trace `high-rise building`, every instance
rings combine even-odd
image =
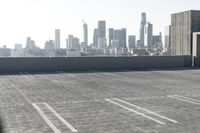
[[[105,38],[98,38],[98,49],[103,49],[107,48],[107,39]]]
[[[36,49],[35,41],[30,38],[32,37],[27,37],[26,45],[26,49]]]
[[[165,29],[165,48],[170,54],[171,52],[171,26],[166,26]]]
[[[121,29],[114,30],[114,33],[113,40],[118,40],[119,42],[119,47],[122,48],[126,48],[127,47],[126,44],[127,37],[125,36],[127,36],[126,33],[127,35],[126,30],[125,28]]]
[[[127,38],[127,32],[126,28],[122,28],[121,31],[121,40],[122,38],[120,47],[122,48],[126,48],[127,46],[127,42],[126,44]]]
[[[56,29],[55,32],[55,49],[60,49],[60,29]]]
[[[50,41],[46,41],[45,44],[44,51],[45,49],[45,56],[55,56],[55,50],[54,52],[55,46],[55,44],[53,40],[48,40]]]
[[[106,21],[102,20],[104,21],[98,21],[98,38],[106,38]]]
[[[111,47],[114,48],[119,48],[119,40],[112,40],[111,43]]]
[[[88,45],[88,26],[85,22],[83,25],[83,35],[84,41],[86,48]]]
[[[141,15],[141,19],[140,30],[140,46],[138,47],[143,48],[144,46],[144,40],[145,32],[146,18],[146,13],[142,13]]]
[[[187,11],[173,14],[171,16],[171,44],[172,54],[175,55],[191,55],[192,53],[192,33],[195,32],[199,32],[200,30],[200,10],[191,10]]]
[[[107,46],[111,47],[111,42],[114,38],[114,29],[113,28],[109,28],[109,45]]]
[[[15,44],[15,49],[14,47],[15,50],[22,49],[22,44]]]
[[[160,31],[159,35],[154,35],[153,38],[153,48],[163,48],[162,35],[162,34]]]
[[[55,47],[55,44],[53,40],[50,40],[45,42],[45,46],[44,49],[47,50],[52,50],[53,51]]]
[[[78,38],[73,36],[74,35],[69,35],[67,41],[67,50],[71,50],[80,51],[80,42]]]
[[[145,26],[145,30],[144,41],[144,47],[151,48],[153,47],[153,25],[152,24],[148,22]]]
[[[94,29],[93,38],[93,44],[97,49],[98,45],[98,29],[96,28]]]
[[[129,35],[128,38],[128,43],[130,44],[128,44],[130,49],[136,48],[136,36],[132,35]]]

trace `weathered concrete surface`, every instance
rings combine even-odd
[[[46,58],[48,57],[42,58],[0,58],[0,72],[33,72],[54,71],[60,71],[81,70],[108,70],[127,69],[133,69],[140,68],[138,69],[147,68],[170,68],[187,67],[191,67],[192,63],[192,57],[190,56],[139,56],[137,57],[62,57]]]
[[[200,70],[180,70],[174,71],[169,70],[165,71],[135,71],[113,72],[95,72],[73,73],[36,74],[10,75],[4,75],[0,76],[0,102],[0,108],[1,116],[4,121],[5,133],[55,133],[39,114],[37,110],[33,107],[32,103],[38,103],[38,106],[55,126],[63,133],[73,133],[45,106],[43,104],[39,105],[39,103],[47,103],[59,114],[75,128],[78,130],[78,133],[199,133],[200,129],[199,122],[200,124],[200,107],[198,102],[186,100],[181,100],[168,97],[168,95],[177,95],[182,96],[200,101],[200,93],[199,89],[200,83]],[[104,99],[111,99],[113,98],[117,98],[151,111],[166,117],[177,121],[178,124],[148,113],[131,106],[115,101],[127,107],[166,123],[164,124],[160,124],[111,103]]]
[[[191,10],[187,11],[173,14],[171,16],[171,38],[172,54],[175,55],[192,55],[192,33],[195,32],[199,32],[200,30],[200,10]]]

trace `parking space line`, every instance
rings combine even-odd
[[[59,120],[73,132],[78,132],[75,128],[62,117],[48,104],[46,103],[44,103],[47,107]]]
[[[41,109],[34,103],[32,104],[35,109],[37,110],[40,115],[45,121],[54,132],[55,133],[61,133],[59,129],[57,129],[55,125],[51,122]]]
[[[146,109],[135,105],[122,100],[117,98],[113,98],[116,100],[131,106],[144,111],[150,114],[152,114],[166,120],[174,123],[179,123],[177,121],[170,118],[164,116],[156,113],[152,111]]]
[[[200,102],[196,102],[192,100],[190,100],[187,98],[188,99],[181,97],[183,98],[179,97],[175,96],[177,95],[169,95],[168,97],[176,99],[182,101],[194,104],[200,105]]]
[[[162,125],[166,124],[165,123],[152,117],[146,115],[137,111],[132,109],[120,104],[109,99],[104,99],[107,101],[118,106],[123,108],[138,115],[142,116],[157,123]]]
[[[190,98],[178,95],[173,95],[177,97],[178,97],[192,101],[200,103],[200,101],[195,99]]]
[[[46,103],[32,103],[33,107],[38,111],[41,116],[45,121],[51,128],[55,133],[61,133],[59,129],[53,124],[45,114],[37,105],[42,105],[47,107],[54,115],[55,116],[67,127],[74,133],[76,133],[79,131],[77,130],[69,123],[61,116],[48,104]]]

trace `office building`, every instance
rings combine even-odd
[[[159,35],[154,35],[153,38],[153,48],[163,48],[162,35],[162,34],[160,31]]]
[[[140,46],[138,47],[143,48],[144,46],[144,42],[145,30],[145,26],[147,21],[146,20],[146,13],[142,13],[141,16],[140,30],[140,45],[139,43]]]
[[[114,48],[119,48],[119,40],[112,40],[111,43],[111,47]]]
[[[109,45],[107,46],[111,47],[111,42],[114,38],[114,29],[113,28],[109,28]]]
[[[54,45],[55,49],[60,49],[60,31],[61,30],[57,29],[55,31],[55,47]]]
[[[35,41],[30,38],[32,37],[27,37],[26,46],[27,51],[28,50],[32,49],[30,50],[36,49]]]
[[[166,26],[165,29],[165,50],[170,53],[171,53],[171,26]]]
[[[103,49],[107,48],[107,39],[105,38],[98,38],[98,49]]]
[[[97,49],[98,45],[98,30],[99,29],[95,28],[93,34],[93,44]]]
[[[114,30],[113,40],[118,40],[119,42],[119,47],[122,48],[126,48],[127,47],[127,43],[126,42],[127,38],[126,35],[127,37],[126,29],[124,28],[122,29],[118,29]]]
[[[4,48],[0,48],[0,57],[10,57],[11,55],[11,49],[6,47],[2,47]]]
[[[86,48],[88,45],[88,26],[85,22],[83,25],[83,35],[84,41]]]
[[[73,36],[74,35],[69,35],[67,41],[67,50],[71,50],[80,51],[80,42],[78,38]]]
[[[45,44],[44,51],[45,49],[45,56],[55,56],[55,51],[54,53],[55,46],[55,42],[52,40],[48,40],[50,41],[46,41]]]
[[[106,38],[106,21],[99,21],[98,24],[98,38]]]
[[[128,37],[128,41],[129,49],[137,48],[136,47],[136,36],[132,35],[129,35]]]
[[[199,32],[200,30],[200,10],[191,10],[187,11],[173,14],[171,16],[171,44],[172,54],[175,55],[191,55],[192,53],[192,33],[195,32]]]
[[[22,44],[15,44],[15,48],[13,49],[19,50],[17,49],[22,49]]]
[[[152,48],[153,46],[153,25],[152,24],[148,22],[147,24],[146,22],[145,29],[144,42],[144,47],[148,48]]]
[[[127,42],[126,44],[127,38],[127,32],[126,28],[122,28],[121,31],[121,42],[120,47],[123,48],[127,48]]]

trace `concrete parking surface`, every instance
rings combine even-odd
[[[113,72],[109,71],[105,72],[90,71],[84,72],[59,72],[38,74],[34,74],[23,72],[16,74],[0,76],[0,110],[5,132],[8,133],[71,133],[75,132],[84,133],[200,133],[200,70],[155,70],[153,71],[123,71]]]

